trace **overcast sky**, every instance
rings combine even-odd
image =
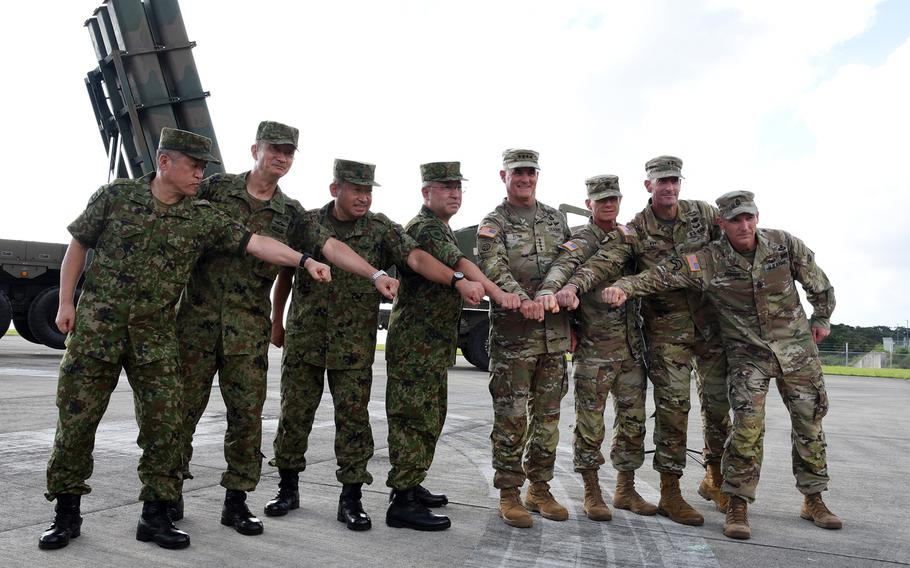
[[[625,195],[619,220],[626,221],[646,205],[643,164],[654,155],[671,154],[684,158],[682,198],[710,201],[732,189],[755,191],[762,226],[786,229],[808,243],[835,286],[839,302],[832,321],[854,325],[904,325],[910,315],[910,218],[899,206],[910,197],[907,171],[910,124],[910,3],[902,0],[808,1],[731,0],[607,2],[388,1],[328,2],[182,0],[181,7],[204,88],[212,93],[209,104],[227,171],[240,172],[250,168],[249,147],[260,119],[278,120],[301,128],[300,153],[281,187],[309,208],[326,204],[334,157],[377,163],[374,208],[404,224],[419,209],[419,163],[460,159],[467,181],[464,207],[453,220],[454,228],[475,224],[505,196],[498,174],[504,147],[526,147],[540,151],[539,200],[554,206],[564,202],[584,206],[584,178],[602,173],[618,174]],[[87,0],[7,3],[7,24],[0,38],[4,75],[2,156],[6,181],[0,213],[0,238],[68,242],[67,226],[106,177],[106,159],[82,79],[97,62],[84,24],[99,3]]]

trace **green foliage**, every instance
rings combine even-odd
[[[845,342],[849,344],[849,351],[867,352],[876,350],[882,351],[882,337],[891,337],[896,340],[909,336],[910,332],[906,327],[893,328],[885,326],[862,327],[839,324],[831,324],[831,334],[818,346],[821,351],[843,351]]]

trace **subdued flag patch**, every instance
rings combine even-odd
[[[559,247],[566,251],[571,252],[578,250],[579,247],[574,241],[570,240],[566,242],[559,245]]]
[[[495,227],[483,226],[478,229],[478,237],[493,238],[497,237],[498,231]]]
[[[697,255],[693,254],[688,254],[690,255],[686,255],[686,260],[688,264],[689,268],[691,272],[700,272],[701,268]]]

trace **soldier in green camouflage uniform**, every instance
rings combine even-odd
[[[719,467],[725,441],[730,429],[729,404],[726,397],[724,356],[717,332],[713,310],[698,292],[675,291],[650,297],[642,301],[642,312],[649,357],[649,376],[653,384],[656,412],[654,432],[654,469],[661,473],[661,499],[659,512],[682,524],[701,525],[704,518],[684,500],[679,490],[679,480],[685,467],[691,375],[695,370],[697,391],[700,397],[705,446],[706,476],[699,486],[699,494],[714,501],[722,511],[726,501],[720,491],[721,479]],[[628,224],[638,236],[634,253],[638,270],[645,270],[666,259],[678,259],[681,254],[699,249],[721,235],[715,223],[717,211],[706,202],[679,200],[682,160],[672,156],[661,156],[647,161],[645,186],[651,194],[648,206]]]
[[[530,150],[510,149],[503,152],[503,166],[500,176],[506,187],[507,195],[502,204],[484,218],[478,228],[477,244],[479,265],[486,275],[504,291],[517,294],[522,302],[518,314],[491,305],[490,362],[490,388],[494,409],[494,425],[491,433],[495,487],[500,489],[500,515],[508,525],[525,528],[533,524],[526,507],[554,520],[566,520],[568,511],[555,500],[549,490],[556,456],[560,403],[568,388],[565,354],[571,344],[568,313],[544,313],[543,306],[532,300],[562,244],[572,236],[562,213],[536,200],[538,153]],[[526,478],[531,481],[524,507],[519,500],[519,490]]]
[[[261,414],[266,395],[271,306],[269,294],[280,267],[252,257],[212,251],[202,257],[194,269],[178,310],[178,329],[181,375],[184,386],[184,478],[193,478],[189,471],[193,434],[208,402],[215,373],[219,374],[219,386],[228,412],[224,448],[227,470],[222,476],[221,485],[227,489],[223,519],[243,534],[261,534],[263,525],[245,509],[246,492],[255,490],[261,471]],[[300,203],[286,196],[276,183],[293,165],[299,133],[296,128],[272,121],[262,121],[257,129],[256,142],[250,150],[256,163],[254,169],[242,174],[216,174],[201,183],[197,196],[257,234],[267,235],[304,251],[312,251],[325,245],[329,235],[314,219],[308,217]]]
[[[210,139],[192,133],[168,128],[161,131],[156,173],[137,180],[118,180],[97,190],[86,209],[68,229],[74,235],[61,269],[60,304],[56,325],[70,334],[61,367],[57,401],[59,415],[54,447],[47,469],[47,499],[58,501],[55,522],[39,539],[39,548],[61,548],[80,533],[79,498],[92,490],[86,482],[91,473],[95,433],[123,368],[134,393],[139,434],[137,442],[143,451],[138,470],[142,486],[139,497],[144,503],[136,537],[171,549],[189,546],[189,536],[175,529],[167,514],[167,502],[178,498],[181,473],[182,388],[178,375],[175,305],[197,259],[207,251],[249,252],[272,262],[295,266],[303,256],[272,240],[254,235],[204,202],[190,199],[196,193],[206,161],[213,161]],[[73,292],[89,249],[95,249],[76,312],[73,306]],[[318,264],[327,278],[329,268],[309,259],[310,268]]]
[[[793,469],[799,491],[805,495],[801,516],[824,528],[841,528],[841,521],[827,509],[820,496],[828,485],[825,438],[821,422],[829,407],[816,344],[827,336],[835,303],[834,290],[824,272],[815,264],[814,253],[795,237],[781,230],[757,229],[758,213],[752,192],[736,191],[717,198],[725,237],[696,252],[684,256],[682,263],[664,262],[637,276],[623,278],[605,292],[605,301],[615,301],[626,295],[635,297],[679,288],[703,291],[715,307],[729,367],[729,394],[734,414],[733,431],[723,458],[724,492],[732,496],[725,525],[725,535],[735,538],[750,538],[750,529],[746,515],[746,504],[754,501],[761,468],[766,397],[772,376],[791,416]],[[814,310],[811,321],[807,318],[797,294],[796,281],[801,283]]]
[[[518,303],[518,296],[505,294],[484,276],[474,264],[465,258],[449,225],[449,219],[461,208],[463,179],[459,162],[434,162],[421,165],[423,205],[418,215],[407,224],[406,230],[419,246],[444,264],[457,271],[450,286],[434,283],[406,268],[402,269],[400,290],[392,308],[386,345],[387,376],[386,405],[390,462],[392,466],[386,482],[392,490],[386,521],[390,526],[414,528],[420,530],[441,530],[451,526],[448,517],[433,514],[427,508],[445,505],[448,501],[445,495],[432,494],[421,485],[433,460],[434,451],[445,420],[447,400],[447,368],[454,363],[463,300],[456,287],[479,286],[481,296],[485,288],[495,302],[503,303],[508,295],[514,308]]]
[[[353,530],[365,530],[371,527],[370,517],[361,508],[361,485],[373,481],[366,467],[374,449],[368,411],[378,320],[379,297],[369,282],[340,272],[329,286],[314,286],[312,279],[298,274],[293,283],[293,297],[289,311],[282,364],[281,395],[281,414],[274,444],[275,456],[269,463],[278,468],[282,479],[296,488],[298,473],[306,468],[305,453],[316,410],[322,397],[326,373],[335,408],[337,478],[343,485],[337,518]],[[449,284],[454,272],[417,247],[417,243],[397,224],[384,215],[370,212],[375,165],[339,159],[334,164],[334,180],[329,188],[334,199],[316,212],[316,217],[332,236],[345,243],[375,267],[407,266],[435,282]],[[281,328],[281,316],[289,289],[288,274],[283,272],[276,287],[273,326]],[[377,271],[375,278],[386,275],[384,271]]]
[[[643,350],[637,305],[611,309],[601,301],[601,290],[620,276],[630,272],[630,263],[616,265],[604,280],[587,268],[580,266],[602,248],[619,250],[620,255],[631,258],[634,239],[634,231],[616,223],[622,196],[617,175],[603,175],[586,179],[588,198],[585,203],[592,213],[590,221],[575,231],[570,240],[560,245],[562,250],[537,293],[537,298],[550,297],[545,309],[554,301],[569,309],[574,309],[580,298],[580,308],[573,319],[573,328],[579,340],[573,356],[576,418],[574,433],[574,463],[585,484],[584,511],[591,520],[610,520],[612,515],[602,496],[597,471],[605,461],[601,449],[605,436],[604,413],[608,394],[612,392],[615,415],[610,456],[613,467],[619,472],[614,500],[614,506],[645,515],[655,515],[656,507],[642,498],[634,489],[634,471],[642,465],[644,458],[646,376],[642,362]]]

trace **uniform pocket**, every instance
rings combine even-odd
[[[823,375],[820,374],[811,380],[812,385],[817,391],[815,402],[815,406],[814,417],[815,421],[820,421],[823,417],[827,415],[829,408],[829,399],[824,382]]]

